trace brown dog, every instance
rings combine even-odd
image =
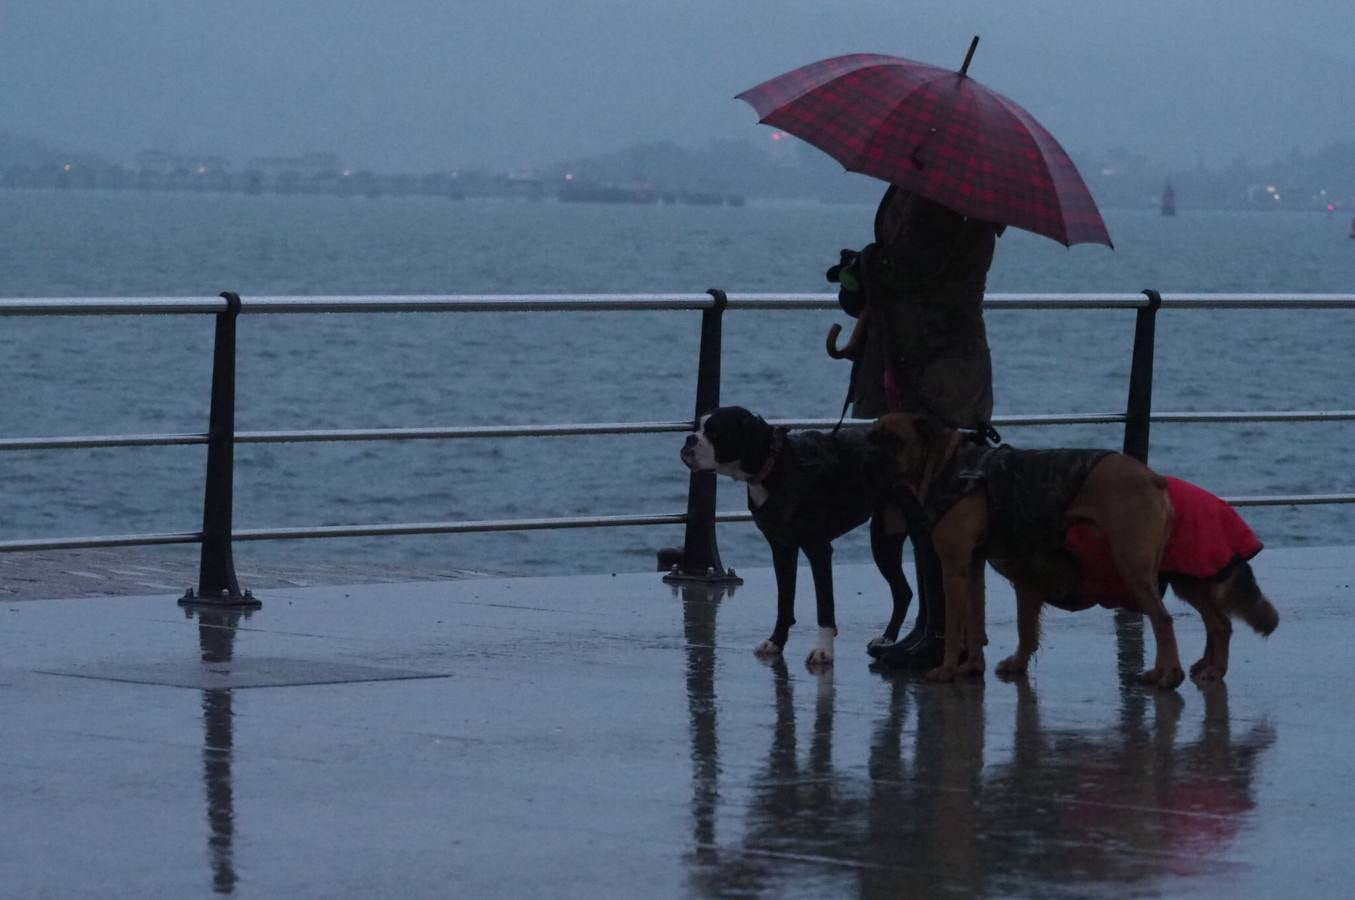
[[[1278,613],[1257,587],[1248,562],[1262,546],[1230,506],[1207,492],[1180,480],[1163,477],[1128,455],[1098,450],[1023,450],[979,444],[959,432],[909,414],[888,414],[873,426],[870,437],[894,492],[904,502],[920,505],[941,563],[945,595],[945,651],[942,665],[926,674],[938,682],[984,670],[984,562],[1013,583],[1018,603],[1018,650],[996,666],[998,675],[1022,674],[1038,647],[1040,613],[1045,602],[1072,611],[1098,604],[1137,610],[1149,618],[1156,642],[1156,663],[1138,679],[1163,688],[1174,688],[1185,679],[1172,622],[1163,602],[1166,585],[1201,614],[1207,634],[1204,654],[1189,671],[1204,680],[1224,677],[1234,615],[1265,636],[1278,625]]]

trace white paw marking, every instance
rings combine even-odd
[[[806,660],[807,665],[832,665],[834,658],[834,643],[836,635],[836,628],[819,627],[818,632],[817,643],[815,648],[811,651]]]
[[[771,640],[764,640],[754,650],[755,655],[762,656],[778,656],[782,654],[782,648],[778,646]]]

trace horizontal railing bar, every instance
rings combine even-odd
[[[233,434],[236,444],[323,442],[339,442],[510,437],[554,437],[588,435],[677,433],[690,431],[691,421],[669,422],[589,423],[550,425],[434,427],[378,429],[268,431],[244,431]],[[139,434],[78,437],[44,437],[0,439],[0,450],[94,449],[99,448],[207,444],[209,435],[204,434]]]
[[[1162,307],[1184,309],[1355,309],[1355,294],[1317,293],[1307,294],[1194,293],[1190,294],[1162,294]],[[1142,293],[1030,293],[988,292],[984,300],[984,307],[995,309],[1134,309],[1148,306],[1148,298]],[[728,293],[728,309],[830,309],[839,307],[836,293]]]
[[[1007,427],[1064,425],[1083,424],[1111,424],[1125,422],[1125,413],[1075,413],[1073,414],[1043,414],[1003,416],[995,417],[992,424],[996,426]],[[830,419],[780,419],[768,420],[768,424],[793,430],[808,429],[824,430],[833,428],[839,421],[835,418]],[[875,420],[849,418],[842,421],[842,427],[847,428],[867,427]]]
[[[692,424],[690,420],[677,422],[592,423],[550,425],[482,426],[373,429],[252,432],[236,432],[235,443],[261,443],[451,439],[513,437],[553,437],[591,435],[672,433],[691,431]]]
[[[715,301],[707,294],[684,294],[360,295],[256,296],[242,298],[241,313],[278,314],[415,312],[658,311],[710,309]],[[100,298],[0,298],[0,315],[27,316],[66,315],[123,315],[217,313],[226,311],[226,301],[218,297],[108,297]],[[1218,294],[1163,295],[1162,308],[1187,309],[1355,309],[1355,294]],[[983,302],[987,309],[1138,309],[1148,304],[1142,293],[989,293]],[[732,293],[727,295],[730,310],[833,310],[838,308],[836,293]]]
[[[1263,411],[1173,412],[1152,414],[1151,418],[1152,422],[1177,424],[1198,423],[1288,422],[1307,422],[1350,421],[1355,420],[1355,410]]]
[[[1328,494],[1292,495],[1246,496],[1225,497],[1224,500],[1234,506],[1263,506],[1341,504],[1355,503],[1355,493],[1332,493]]]
[[[249,541],[347,537],[498,532],[603,527],[616,527],[682,524],[686,522],[686,513],[676,514],[576,517],[386,524],[378,524],[235,530],[232,536],[234,540]]]
[[[242,313],[287,314],[328,313],[420,312],[658,311],[675,310],[703,310],[711,307],[714,301],[709,294],[615,294],[501,295],[392,296],[299,296],[242,298]]]
[[[202,298],[188,297],[106,297],[102,298],[0,298],[0,315],[27,316],[47,316],[51,315],[78,316],[220,313],[227,310],[227,301],[219,297]]]
[[[87,549],[109,547],[144,546],[195,543],[201,542],[202,532],[183,532],[98,536],[0,541],[0,553],[11,552]]]
[[[1321,505],[1338,505],[1355,503],[1355,493],[1330,493],[1328,494],[1235,496],[1220,498],[1231,505],[1239,507]],[[752,521],[752,513],[744,511],[716,512],[716,522],[739,522]]]
[[[247,529],[232,532],[233,540],[248,541],[498,532],[608,527],[623,527],[684,524],[688,518],[685,513],[665,514],[492,520]],[[202,540],[202,532],[182,532],[0,541],[0,553],[196,543]],[[1228,503],[1240,507],[1355,503],[1355,493],[1224,497]],[[716,512],[715,520],[720,523],[751,522],[752,514],[746,511]]]
[[[0,451],[13,450],[87,449],[122,447],[188,445],[200,445],[208,443],[208,435],[204,433],[185,433],[181,434],[140,434],[55,437],[12,438],[0,439]]]
[[[983,307],[990,309],[1133,309],[1145,307],[1149,300],[1141,293],[1126,294],[1116,293],[1055,294],[1047,293],[990,293],[985,296]],[[836,293],[728,293],[728,310],[762,311],[769,310],[840,310]]]
[[[650,311],[679,310],[703,310],[711,307],[714,301],[708,293],[694,294],[578,294],[522,295],[354,295],[259,296],[242,298],[241,314],[281,314],[428,312]],[[223,298],[0,298],[0,315],[31,316],[62,315],[133,315],[225,312],[227,305]]]
[[[1271,294],[1249,293],[1242,294],[1208,293],[1185,293],[1181,294],[1162,294],[1162,308],[1186,309],[1355,309],[1355,295],[1330,293],[1289,294]]]
[[[541,425],[463,426],[404,428],[271,431],[236,431],[236,444],[266,443],[339,442],[522,437],[542,437],[682,433],[691,429],[690,421],[659,421],[651,422],[578,423]],[[18,438],[0,439],[0,451],[15,450],[85,449],[149,446],[204,445],[209,440],[206,433],[172,433]],[[1355,421],[1355,410],[1269,411],[1171,412],[1154,414],[1151,418],[1156,423],[1181,424],[1196,423],[1311,422]],[[996,427],[1057,426],[1080,424],[1116,424],[1125,421],[1124,413],[1079,413],[999,416],[993,420]],[[769,419],[769,424],[794,430],[810,429],[823,430],[836,426],[837,419]],[[845,419],[842,427],[855,428],[869,426],[873,420]]]

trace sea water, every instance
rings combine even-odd
[[[868,206],[752,203],[742,208],[194,194],[0,191],[0,295],[40,297],[332,294],[775,291],[827,291],[823,273],[841,249],[868,242],[874,209]],[[242,315],[239,324],[237,429],[270,430],[684,420],[692,417],[700,317],[696,312]],[[235,526],[243,528],[681,512],[689,479],[677,456],[681,434],[633,436],[243,445],[236,448]],[[1062,245],[1011,228],[999,242],[989,292],[1350,292],[1355,289],[1355,245],[1342,218],[1317,213],[1184,211],[1170,219],[1147,209],[1104,212],[1116,248]],[[208,415],[213,317],[189,316],[0,318],[0,437],[204,432]],[[1355,311],[1163,311],[1157,325],[1154,411],[1351,409]],[[196,530],[200,527],[204,447],[0,452],[0,540]],[[1133,311],[993,311],[986,316],[994,362],[996,415],[1123,411],[1135,321]],[[237,562],[339,559],[409,567],[447,567],[526,574],[652,569],[655,549],[681,543],[680,526],[508,533],[248,543],[236,547]],[[1348,452],[1355,423],[1153,426],[1151,463],[1224,495],[1355,492]],[[822,346],[835,312],[733,312],[725,313],[722,398],[773,418],[829,418],[840,410],[849,364],[828,359]],[[1262,539],[1272,545],[1355,543],[1355,506],[1303,506],[1243,510]],[[1020,446],[1120,446],[1122,427],[1005,428],[1003,438]],[[771,558],[752,525],[720,525],[720,548],[727,566],[768,566]],[[838,559],[868,559],[867,537],[860,532],[838,542]],[[744,509],[741,487],[724,481],[718,507]]]

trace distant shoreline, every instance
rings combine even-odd
[[[253,192],[205,189],[165,189],[147,190],[107,187],[78,187],[62,188],[6,185],[0,183],[0,191],[21,194],[72,195],[202,195],[218,198],[224,196],[277,199],[364,201],[410,200],[467,203],[544,204],[563,207],[670,206],[679,204],[667,203],[638,204],[601,201],[562,201],[554,197],[529,198],[524,196],[487,194],[453,198],[424,193],[380,194],[375,196],[318,192]],[[766,195],[749,195],[745,199],[746,206],[762,208],[848,207],[875,208],[875,199],[843,199]],[[1235,206],[1195,206],[1180,204],[1177,214],[1253,212],[1267,216],[1286,213],[1335,218],[1344,218],[1351,211],[1339,209],[1328,211],[1317,208],[1275,207],[1257,205]],[[1156,200],[1145,200],[1141,205],[1099,204],[1102,212],[1145,212],[1159,214]],[[735,208],[735,204],[713,204]]]

